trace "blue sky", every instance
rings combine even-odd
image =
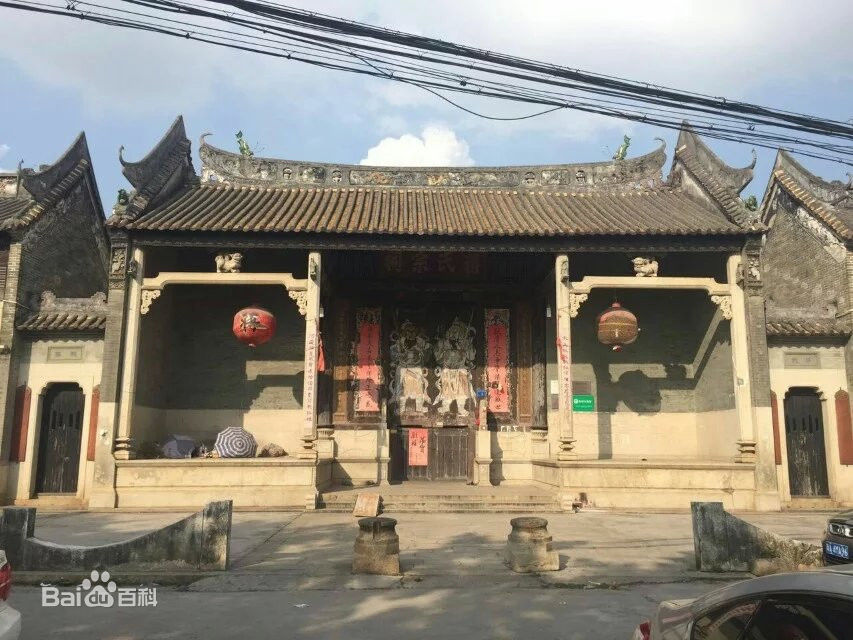
[[[212,131],[211,144],[236,150],[234,133],[241,128],[257,155],[345,163],[370,162],[493,165],[600,161],[610,157],[626,132],[633,138],[630,156],[654,149],[654,137],[663,137],[672,151],[676,132],[567,111],[515,123],[486,121],[466,114],[415,88],[150,34],[0,9],[0,168],[11,171],[22,157],[27,167],[55,161],[79,131],[86,130],[104,203],[109,210],[119,187],[127,187],[116,154],[122,144],[128,160],[143,157],[178,114],[184,114],[198,171],[197,142],[199,134]],[[853,3],[831,0],[813,2],[806,17],[789,2],[727,1],[613,1],[609,3],[469,1],[318,0],[310,3],[291,0],[291,4],[358,20],[585,69],[845,120],[853,117]],[[523,115],[536,107],[462,99],[466,105],[495,116]],[[729,164],[741,166],[750,163],[750,146],[708,141]],[[774,153],[760,150],[755,179],[745,193],[762,196]],[[806,167],[828,179],[844,179],[849,167],[802,158]]]

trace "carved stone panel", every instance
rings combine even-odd
[[[124,282],[126,276],[127,248],[122,246],[113,247],[110,263],[109,279],[113,289]]]

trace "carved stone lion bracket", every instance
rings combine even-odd
[[[289,297],[296,302],[300,315],[305,316],[307,312],[307,290],[293,290],[289,289],[288,292]]]
[[[732,307],[732,300],[730,295],[711,295],[711,301],[719,307],[725,319],[731,320],[733,316]]]
[[[155,299],[159,298],[162,292],[158,289],[143,289],[141,293],[140,312],[141,315],[146,315],[149,311],[152,304]]]
[[[576,318],[579,312],[580,307],[588,298],[588,294],[569,293],[569,310],[571,318]]]

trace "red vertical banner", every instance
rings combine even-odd
[[[509,365],[509,309],[485,309],[486,346],[486,379],[488,395],[488,409],[493,413],[510,413],[509,379],[508,371]]]
[[[10,450],[10,461],[17,462],[24,462],[26,458],[27,440],[29,421],[31,398],[31,389],[27,386],[22,384],[16,391],[13,427]]]
[[[86,461],[95,461],[97,435],[97,431],[100,395],[100,385],[93,388],[90,403],[90,418]]]
[[[428,466],[428,440],[429,430],[424,428],[410,428],[408,431],[408,466]]]
[[[356,385],[354,410],[358,412],[379,412],[379,389],[381,381],[380,346],[381,335],[380,328],[381,310],[377,308],[365,308],[357,310],[356,321],[356,364],[355,381]]]

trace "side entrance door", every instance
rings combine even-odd
[[[790,488],[791,496],[824,497],[829,495],[821,401],[816,391],[811,388],[790,388],[784,400],[785,425]]]
[[[44,397],[41,422],[36,487],[37,493],[76,493],[77,486],[82,430],[84,399],[83,392],[77,384],[56,384],[50,386]]]

